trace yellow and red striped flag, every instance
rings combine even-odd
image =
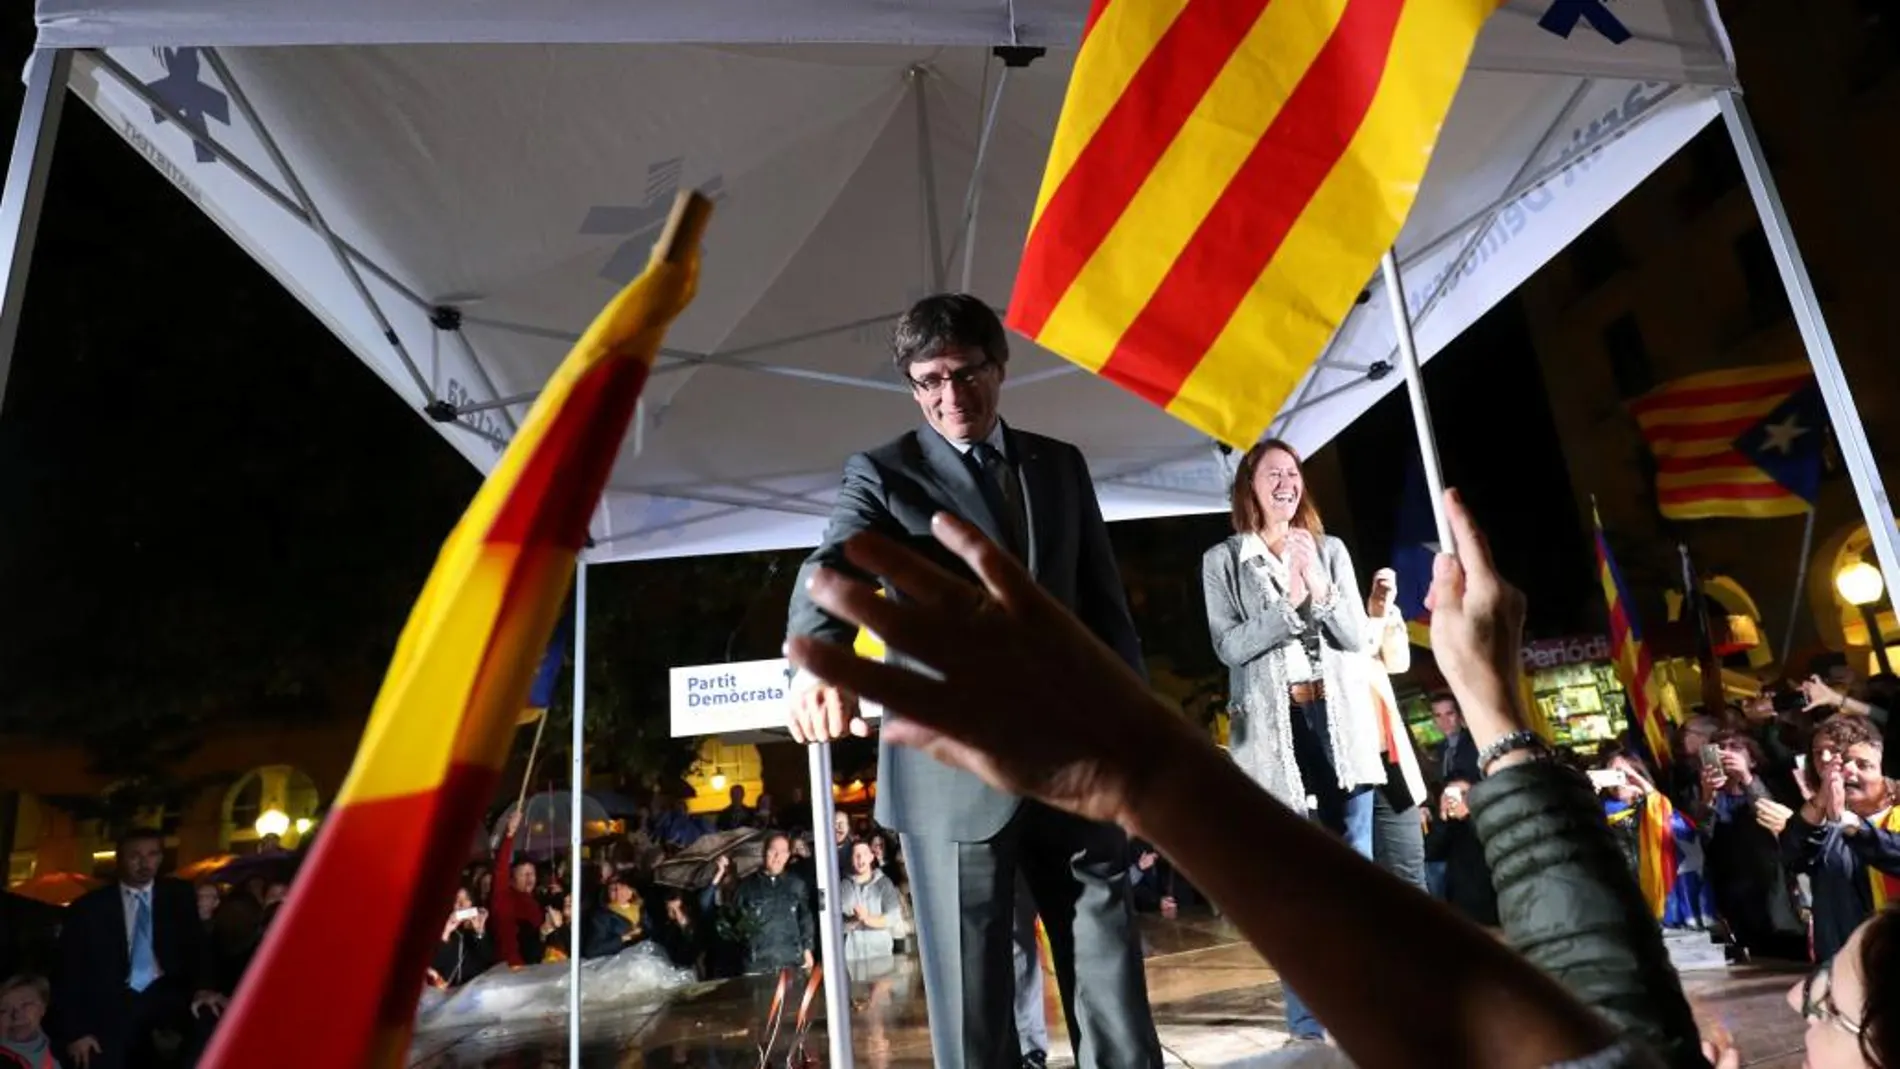
[[[1673,753],[1668,726],[1668,715],[1661,693],[1662,682],[1658,677],[1637,616],[1627,594],[1627,589],[1608,543],[1601,521],[1593,502],[1594,538],[1600,584],[1606,599],[1613,661],[1635,718],[1632,731],[1654,767],[1665,770],[1672,764]]]
[[[1762,518],[1804,514],[1816,498],[1824,464],[1827,416],[1811,365],[1801,362],[1707,372],[1669,382],[1632,402],[1630,408],[1656,462],[1658,510],[1670,520],[1721,517]]]
[[[1502,0],[1097,0],[1088,19],[1032,220],[1008,316],[1011,328],[1238,448],[1252,445],[1336,330],[1400,232],[1482,25]]]
[[[349,776],[290,895],[206,1055],[209,1069],[390,1067],[403,1065],[427,963],[440,936],[471,834],[491,800],[519,716],[569,589],[578,551],[667,327],[692,299],[698,271],[698,240],[711,204],[693,193],[682,197],[646,271],[605,308],[546,384],[528,417],[445,544],[405,627]]]

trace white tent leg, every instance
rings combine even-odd
[[[1445,485],[1410,319],[1396,257],[1389,249],[1382,258],[1381,267],[1398,345],[1398,352],[1408,391],[1441,550],[1455,553],[1455,545],[1444,504]]]
[[[1885,488],[1819,302],[1746,107],[1738,94],[1731,90],[1718,93],[1719,104],[1784,285],[1806,351],[1812,366],[1890,594],[1900,590],[1900,530],[1896,529],[1892,503]]]
[[[823,980],[830,1067],[853,1066],[850,1013],[849,983],[837,889],[841,881],[837,850],[830,837],[835,812],[832,794],[831,746],[826,742],[807,746],[813,816],[815,865],[819,883],[819,933],[823,948]]]
[[[7,381],[21,317],[28,274],[66,90],[71,61],[70,50],[35,49],[26,72],[25,96],[8,166],[4,195],[0,197],[0,242],[6,246],[4,259],[0,261],[0,289],[4,302],[0,309],[0,402],[4,401]]]
[[[582,926],[580,922],[582,874],[583,810],[585,770],[584,739],[587,638],[587,591],[588,565],[584,557],[577,561],[575,576],[575,624],[570,773],[571,777],[570,866],[567,884],[571,898],[567,919],[570,928],[568,1009],[569,1069],[579,1069],[581,1062],[581,1002]]]

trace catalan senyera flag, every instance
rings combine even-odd
[[[529,415],[446,542],[405,627],[352,768],[293,887],[203,1062],[209,1069],[391,1067],[403,1065],[427,963],[440,934],[472,833],[489,803],[534,675],[565,600],[586,529],[669,323],[692,299],[698,271],[698,234],[711,205],[696,195],[682,199],[647,270],[608,304],[546,384]]]
[[[1869,866],[1868,875],[1872,884],[1872,894],[1873,912],[1878,912],[1891,904],[1900,903],[1900,873],[1885,873]],[[1900,806],[1893,806],[1874,816],[1869,822],[1875,827],[1890,833],[1900,834]]]
[[[1668,900],[1678,880],[1681,860],[1674,832],[1675,809],[1663,792],[1653,789],[1645,795],[1639,805],[1611,814],[1609,820],[1613,825],[1629,819],[1636,822],[1638,846],[1638,882],[1643,898],[1657,921],[1662,921],[1667,913]]]
[[[1804,362],[1707,372],[1672,381],[1629,404],[1656,463],[1658,507],[1664,516],[1675,520],[1726,517],[1757,518],[1797,515],[1810,510],[1817,494],[1824,461],[1827,415],[1811,366]]]
[[[1232,446],[1251,447],[1335,331],[1399,234],[1481,28],[1502,0],[1096,0],[1085,28],[1022,256],[1007,321],[1017,331]]]
[[[1634,728],[1638,731],[1649,756],[1658,768],[1667,769],[1673,759],[1667,715],[1660,693],[1661,682],[1655,675],[1653,661],[1642,635],[1642,631],[1606,537],[1600,518],[1593,504],[1594,539],[1599,577],[1608,610],[1612,657],[1635,718]]]

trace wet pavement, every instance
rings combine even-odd
[[[1150,992],[1158,1030],[1169,1065],[1208,1066],[1271,1064],[1286,1039],[1283,1002],[1275,973],[1222,918],[1143,919],[1142,929]],[[766,1018],[775,982],[766,976],[693,986],[659,1003],[586,1019],[582,1029],[582,1065],[594,1069],[686,1066],[749,1069],[759,1064],[760,1025]],[[1782,998],[1799,973],[1751,967],[1686,971],[1683,980],[1700,1017],[1718,1024],[1736,1038],[1751,1068],[1799,1069],[1802,1028]],[[855,1063],[868,1069],[922,1069],[931,1065],[922,982],[914,957],[899,957],[881,968],[852,967],[852,1017]],[[411,1069],[554,1069],[568,1064],[565,1014],[508,1025],[420,1039]],[[1053,1065],[1069,1064],[1066,1038],[1052,982],[1047,986]],[[792,1043],[799,984],[794,986],[772,1060],[782,1066]],[[826,1061],[825,1023],[816,1019],[804,1044],[817,1066]]]

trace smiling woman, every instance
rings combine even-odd
[[[1340,540],[1326,535],[1317,509],[1307,496],[1299,457],[1287,443],[1271,439],[1253,446],[1239,463],[1231,493],[1234,534],[1204,554],[1203,579],[1209,627],[1217,655],[1230,669],[1231,754],[1242,769],[1283,804],[1314,819],[1368,857],[1372,856],[1373,788],[1386,782],[1378,715],[1365,688],[1346,686],[1347,656],[1362,651],[1368,626],[1350,556]],[[1296,1037],[1319,1037],[1323,1030],[1294,993],[1287,990],[1287,1023]]]

